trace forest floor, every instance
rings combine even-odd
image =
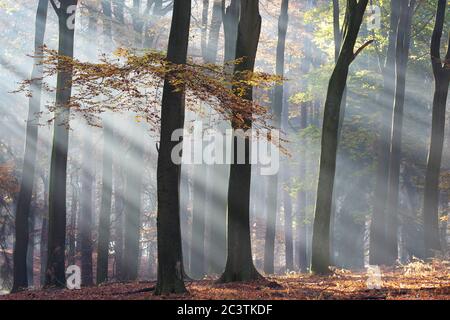
[[[54,289],[40,290],[31,290],[19,293],[0,296],[0,300],[110,300],[138,300],[161,299],[193,300],[254,299],[268,300],[278,299],[285,300],[289,299],[302,300],[346,299],[369,300],[404,300],[441,299],[450,300],[450,261],[440,261],[436,260],[428,264],[418,261],[405,265],[392,268],[381,268],[381,289],[369,289],[368,282],[370,276],[368,272],[353,272],[336,268],[331,276],[322,276],[292,273],[284,276],[267,277],[264,281],[228,284],[219,284],[212,280],[185,282],[190,294],[157,297],[153,293],[155,282],[150,281],[127,283],[112,282],[100,286],[83,288],[79,290],[58,290]]]

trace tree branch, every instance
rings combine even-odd
[[[357,50],[354,54],[352,60],[352,61],[355,60],[358,55],[368,46],[376,40],[372,39],[370,40],[365,43],[358,49]]]
[[[60,14],[60,9],[59,9],[54,1],[55,0],[50,0],[50,2],[55,12],[59,17]]]

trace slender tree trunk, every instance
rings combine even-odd
[[[285,231],[285,257],[286,271],[294,271],[294,260],[293,237],[292,227],[293,225],[292,216],[292,201],[290,193],[286,190],[282,189],[283,199],[283,203],[285,219],[284,223]],[[289,176],[287,171],[284,175],[284,182],[288,184],[283,187],[289,187]]]
[[[72,175],[72,184],[71,182],[72,190],[71,209],[69,233],[68,236],[69,247],[68,258],[68,265],[74,265],[76,261],[75,259],[76,251],[76,232],[77,228],[76,224],[77,220],[78,204],[78,179],[74,182],[74,178],[77,174],[75,171]]]
[[[31,91],[32,95],[29,100],[29,106],[27,126],[25,150],[22,173],[22,177],[19,194],[17,202],[15,228],[15,243],[13,261],[13,278],[14,276],[12,292],[20,291],[28,286],[26,257],[29,238],[28,233],[28,223],[35,171],[38,136],[38,119],[36,119],[40,110],[40,105],[42,86],[42,81],[38,80],[33,80],[31,84]],[[42,75],[42,67],[39,56],[42,51],[42,47],[44,44],[44,39],[48,8],[48,0],[40,0],[38,3],[35,25],[35,39],[34,48],[36,57],[31,76],[32,79],[39,79]]]
[[[226,267],[224,272],[218,281],[222,282],[248,281],[257,279],[261,277],[254,266],[251,253],[250,216],[249,208],[250,202],[251,169],[250,156],[250,137],[242,137],[235,131],[239,129],[247,129],[251,128],[251,119],[247,119],[244,127],[235,123],[231,123],[234,130],[233,140],[234,158],[230,170],[230,176],[228,194],[228,251]],[[241,12],[238,30],[236,49],[236,58],[243,58],[235,67],[235,76],[237,81],[242,71],[248,71],[253,72],[261,28],[261,17],[259,13],[259,2],[256,0],[248,0],[241,3]],[[238,143],[238,139],[243,139],[245,144],[245,160],[244,164],[237,163]],[[253,89],[249,85],[243,97],[248,100],[252,100]]]
[[[392,106],[394,102],[396,43],[399,20],[400,8],[400,0],[391,0],[390,24],[388,38],[388,46],[385,63],[383,71],[383,90],[380,98],[382,107],[380,110],[380,122],[379,126],[380,132],[377,143],[377,153],[376,182],[374,194],[374,203],[370,231],[369,254],[369,263],[375,265],[384,264],[386,260],[385,238],[386,222],[386,205],[389,168],[388,166],[390,150],[389,140],[392,134],[392,129],[389,124],[392,118]]]
[[[43,173],[41,177],[44,189],[43,196],[44,207],[42,213],[41,212],[42,218],[41,226],[40,243],[40,283],[42,287],[45,282],[46,263],[47,259],[47,255],[48,233],[48,187],[47,180]]]
[[[36,192],[34,195],[34,201],[32,200],[30,211],[29,222],[29,239],[27,251],[27,270],[28,286],[33,287],[34,281],[34,263],[35,241],[35,229],[37,209],[36,204]]]
[[[115,244],[114,248],[115,270],[115,277],[119,280],[124,280],[123,260],[124,238],[124,189],[123,187],[125,180],[123,176],[124,172],[123,168],[124,160],[124,152],[120,152],[117,156],[114,167],[115,172],[114,177],[114,206],[115,228]],[[121,147],[119,148],[124,149],[124,145],[121,133],[117,130],[114,135],[115,145]]]
[[[368,2],[368,0],[361,0],[358,2],[351,0],[347,1],[348,18],[347,30],[339,57],[329,83],[325,104],[322,134],[320,166],[317,197],[316,202],[312,246],[312,253],[311,270],[316,273],[324,274],[329,272],[330,260],[330,222],[332,206],[333,189],[336,165],[336,159],[338,140],[338,133],[340,109],[343,96],[346,84],[349,67],[352,62],[355,58],[354,48]]]
[[[109,118],[104,117],[105,121],[103,123],[103,134],[104,136],[102,170],[102,195],[99,224],[98,237],[97,259],[96,282],[101,283],[107,281],[108,277],[109,248],[110,238],[111,217],[112,189],[113,151],[112,153],[114,134],[113,126],[108,122]],[[103,20],[103,25],[104,47],[109,48],[112,42],[112,29],[111,20],[112,16],[110,0],[102,0],[102,9],[105,17]]]
[[[125,202],[124,244],[123,265],[123,273],[125,280],[132,281],[138,279],[139,267],[140,247],[141,213],[142,173],[137,168],[129,167],[126,177]],[[133,0],[133,24],[135,35],[135,47],[142,47],[142,34],[143,22],[140,13],[140,0]],[[144,151],[140,140],[130,140],[129,158],[133,161],[142,162]]]
[[[48,286],[65,287],[65,249],[66,227],[66,183],[69,128],[68,129],[69,122],[71,87],[72,69],[65,69],[58,72],[57,79],[56,106],[52,151],[50,169],[49,196],[48,250],[45,285]],[[74,26],[70,23],[75,21],[75,10],[78,0],[68,0],[60,3],[60,8],[53,7],[58,14],[59,28],[59,43],[58,54],[62,56],[73,57],[74,37]]]
[[[205,173],[206,167],[204,164],[195,164],[193,172],[194,181],[193,182],[193,212],[190,251],[190,273],[193,278],[198,279],[203,278],[206,273],[205,268],[205,218],[206,187],[207,180],[206,178],[207,174]]]
[[[84,141],[82,154],[82,163],[80,199],[79,229],[81,270],[82,286],[91,286],[93,283],[92,256],[92,236],[93,210],[92,205],[93,201],[93,178],[94,180],[93,171],[93,150],[90,138],[86,137]]]
[[[209,233],[209,238],[207,242],[207,260],[208,272],[214,274],[220,274],[224,269],[226,257],[226,209],[227,205],[226,197],[229,166],[224,164],[214,164],[207,168],[207,193],[206,197],[207,229]],[[206,62],[211,63],[216,63],[218,49],[219,35],[223,19],[223,13],[225,4],[225,0],[214,0],[212,16],[209,33],[208,48],[206,56]],[[224,121],[217,126],[219,130],[225,129]]]
[[[395,101],[394,101],[392,125],[392,133],[390,149],[388,187],[388,194],[386,204],[386,246],[386,264],[390,265],[395,263],[398,257],[398,210],[399,190],[401,150],[403,123],[403,111],[405,98],[406,80],[406,71],[410,45],[411,23],[413,13],[415,5],[415,0],[402,1],[400,8],[400,15],[396,45],[396,68]]]
[[[444,63],[441,59],[440,51],[440,47],[446,11],[447,0],[439,0],[436,15],[436,20],[432,37],[430,52],[435,80],[435,90],[433,102],[431,135],[425,183],[423,215],[424,219],[425,253],[426,257],[431,257],[442,248],[439,237],[439,214],[438,210],[439,204],[439,180],[442,157],[443,145],[444,141],[446,106],[448,94],[450,77],[450,70],[448,66],[448,62],[450,58],[450,36],[448,41],[449,45]]]
[[[181,166],[174,163],[171,158],[172,149],[180,142],[171,140],[172,133],[184,127],[185,108],[184,92],[175,91],[170,82],[166,79],[164,83],[161,114],[161,132],[159,153],[158,157],[157,178],[158,211],[157,215],[158,245],[158,274],[155,295],[186,292],[183,280],[183,269],[182,246],[180,223],[180,198],[179,194]],[[167,60],[175,64],[185,64],[187,59],[191,8],[191,0],[174,0],[173,13],[167,55]]]
[[[264,272],[267,274],[274,274],[274,257],[277,213],[278,195],[278,174],[275,174],[268,177],[267,191],[267,195],[265,199],[265,205],[267,209],[266,229],[264,253]],[[283,77],[284,75],[284,70],[286,38],[288,23],[288,16],[289,0],[282,0],[281,7],[278,23],[278,38],[276,58],[276,75]],[[273,128],[280,129],[281,117],[283,105],[283,93],[284,95],[283,84],[275,86],[272,104],[273,124]]]
[[[307,257],[307,235],[306,224],[307,192],[303,188],[298,192],[297,205],[298,216],[297,227],[297,240],[298,244],[297,255],[297,261],[299,268],[301,272],[306,272],[308,268]],[[300,158],[299,173],[299,178],[303,181],[307,181],[307,155],[306,150],[308,149],[306,145],[303,146],[305,151],[301,152]],[[303,130],[307,128],[308,122],[308,104],[302,104],[300,112],[300,129]],[[302,142],[305,145],[307,142],[304,138]]]

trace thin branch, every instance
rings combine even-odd
[[[358,49],[357,50],[354,54],[352,60],[355,60],[358,55],[368,46],[376,40],[372,39],[370,40],[365,43]]]

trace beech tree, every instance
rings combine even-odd
[[[113,159],[110,149],[113,145],[114,139],[114,131],[111,123],[104,121],[103,124],[103,150],[102,173],[102,192],[100,217],[99,219],[98,236],[96,278],[96,283],[102,283],[108,279],[108,265],[111,221],[112,183]],[[112,37],[112,8],[110,0],[102,0],[101,4],[104,16],[103,23],[103,36],[105,47],[110,47],[113,40]],[[106,120],[110,120],[109,116]]]
[[[384,245],[386,226],[386,207],[388,175],[388,165],[390,148],[389,141],[393,130],[389,124],[392,117],[392,106],[394,101],[395,71],[395,57],[397,33],[399,21],[400,0],[391,0],[390,19],[388,37],[388,45],[385,62],[383,68],[383,90],[380,101],[383,107],[380,108],[379,129],[380,131],[377,143],[376,183],[374,193],[374,201],[371,225],[370,230],[370,242],[369,259],[370,263],[375,265],[384,263],[386,258]]]
[[[48,245],[45,284],[47,286],[65,287],[65,262],[66,214],[66,183],[69,128],[68,129],[70,108],[72,69],[68,68],[60,71],[57,75],[56,106],[55,111],[54,130],[50,169],[49,192]],[[75,19],[75,14],[78,0],[69,0],[62,2],[57,5],[54,0],[50,1],[58,17],[59,31],[59,42],[58,55],[73,58]]]
[[[254,266],[252,259],[249,218],[251,172],[250,153],[250,141],[251,137],[246,136],[242,137],[234,133],[233,140],[234,160],[230,168],[230,176],[228,190],[228,226],[227,239],[228,243],[227,252],[227,260],[225,270],[218,282],[250,281],[261,277]],[[261,17],[259,14],[259,1],[255,0],[248,0],[241,3],[240,10],[240,18],[238,27],[235,57],[240,60],[235,66],[234,73],[234,77],[238,79],[246,72],[253,72],[254,68],[259,39],[261,28]],[[244,123],[232,121],[232,126],[234,130],[242,129],[246,130],[250,129],[252,125],[250,117],[244,117]],[[238,139],[243,139],[245,146],[245,160],[243,164],[237,163],[238,143]],[[247,85],[243,98],[250,101],[252,100],[253,91],[251,85]]]
[[[278,197],[278,174],[276,174],[268,177],[266,203],[267,213],[265,242],[264,259],[264,272],[267,274],[274,274],[274,260],[275,238]],[[276,74],[282,78],[284,75],[284,71],[286,38],[288,23],[288,16],[289,0],[282,0],[281,7],[278,23],[278,38],[276,60]],[[272,104],[273,124],[274,128],[280,128],[281,122],[281,117],[283,105],[283,84],[275,86]]]
[[[446,106],[448,94],[450,78],[450,70],[449,66],[450,56],[450,36],[448,43],[447,52],[445,58],[441,60],[440,47],[446,13],[447,0],[438,0],[435,23],[431,42],[430,51],[431,60],[435,82],[435,90],[433,99],[432,120],[431,135],[425,183],[423,213],[424,219],[425,253],[427,257],[433,256],[436,251],[441,250],[441,245],[439,235],[439,181],[445,130]]]
[[[347,0],[347,19],[345,27],[344,39],[337,62],[329,82],[323,120],[319,177],[313,231],[312,250],[311,271],[317,273],[328,273],[330,264],[330,222],[332,206],[332,200],[336,161],[340,109],[348,74],[349,66],[361,51],[369,42],[355,52],[354,49],[365,11],[368,4],[368,0]]]
[[[171,158],[172,149],[179,143],[171,139],[173,131],[184,128],[184,92],[176,89],[167,79],[164,83],[161,114],[161,132],[158,159],[157,179],[158,209],[157,217],[158,239],[158,269],[156,294],[182,293],[186,291],[183,279],[184,275],[182,253],[182,245],[180,225],[180,199],[179,194],[181,166],[174,163]],[[191,10],[191,0],[174,0],[173,13],[167,53],[167,60],[175,64],[186,64]]]
[[[32,81],[31,84],[31,96],[29,99],[29,105],[27,126],[25,150],[22,173],[22,178],[17,203],[15,226],[15,230],[14,265],[14,279],[12,291],[15,292],[28,287],[27,270],[27,251],[29,239],[29,223],[33,187],[35,179],[37,146],[38,140],[38,114],[40,110],[42,83],[40,79],[42,76],[42,69],[40,56],[42,55],[42,49],[44,42],[48,8],[48,0],[39,0],[37,10],[35,24],[35,36],[34,43],[35,59],[31,76]]]
[[[388,165],[389,171],[387,190],[388,189],[386,204],[386,232],[385,236],[386,264],[394,264],[398,257],[398,218],[400,171],[402,137],[403,123],[403,112],[405,99],[406,73],[411,37],[411,24],[416,2],[415,0],[401,1],[399,12],[399,21],[396,42],[396,49],[395,72],[396,77],[395,86],[395,95],[393,108],[392,127],[392,133],[390,145],[390,152]]]

